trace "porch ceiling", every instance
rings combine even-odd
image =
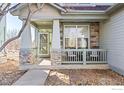
[[[32,21],[31,23],[37,27],[38,28],[43,28],[41,27],[48,28],[46,27],[51,28],[52,26],[52,21]]]

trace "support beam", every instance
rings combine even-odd
[[[53,65],[60,64],[61,60],[61,51],[60,38],[60,27],[59,20],[53,20],[53,28],[52,39],[52,43],[51,56],[52,63]]]
[[[31,63],[33,62],[32,57],[33,59],[33,55],[31,51],[32,51],[32,43],[31,34],[31,30],[30,23],[28,23],[23,32],[21,36],[21,41],[20,54],[19,53],[20,57],[20,64]],[[24,25],[24,22],[23,23]]]
[[[59,20],[53,20],[53,28],[52,41],[52,49],[60,49],[61,48],[60,45],[60,29]]]
[[[31,37],[31,29],[30,24],[29,22],[22,33],[21,38],[21,48],[31,48],[32,46],[31,47],[32,42]],[[23,21],[23,23],[24,23],[24,22]]]

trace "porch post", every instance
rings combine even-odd
[[[20,51],[19,55],[20,59],[19,57],[20,63],[21,64],[30,63],[31,61],[31,57],[32,55],[31,50],[32,46],[31,33],[31,29],[30,24],[29,22],[22,33],[21,38],[21,42],[19,43],[21,43],[20,47]],[[24,25],[24,21],[25,21],[24,19],[23,23]]]
[[[60,27],[59,20],[53,20],[53,29],[52,38],[52,42],[51,55],[51,60],[53,65],[56,65],[61,63],[61,51],[60,38]]]

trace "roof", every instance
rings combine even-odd
[[[20,3],[18,4],[13,7],[12,6],[11,13],[17,10],[22,8],[28,4],[25,3]],[[64,12],[66,12],[65,8],[61,7],[59,4],[53,3],[47,3],[58,9]]]
[[[109,8],[111,6],[109,5],[98,5],[94,6],[65,6],[64,8],[71,10],[78,10],[82,11],[83,10],[95,10],[100,11],[98,10],[102,11],[103,9],[103,11]]]
[[[114,9],[114,11],[121,6],[124,6],[124,4],[118,4],[120,3],[112,4],[90,4],[90,5],[83,3],[85,4],[79,4],[81,5],[75,4],[72,5],[67,3],[66,5],[62,5],[62,2],[61,4],[57,3],[47,3],[45,4],[49,4],[54,7],[61,11],[62,14],[70,14],[77,13],[75,14],[82,13],[92,13],[90,12],[97,13],[103,13],[101,14],[108,13],[113,13],[110,11],[113,11]],[[28,4],[24,3],[19,3],[21,4],[18,4],[11,9],[11,13],[13,13],[13,12],[22,8],[26,6]],[[35,3],[38,4],[40,3]]]

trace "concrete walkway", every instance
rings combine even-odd
[[[46,80],[50,70],[30,70],[24,74],[21,78],[18,78],[20,79],[16,81],[13,85],[44,85],[45,81]]]

